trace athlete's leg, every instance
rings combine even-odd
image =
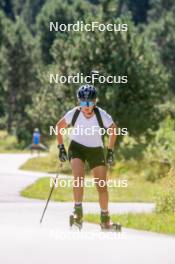
[[[110,217],[108,209],[108,195],[107,184],[104,184],[106,182],[107,178],[107,167],[105,166],[97,166],[99,167],[95,167],[92,171],[93,171],[93,175],[97,184],[97,188],[99,195],[99,201],[101,209],[101,213],[100,217],[101,221],[101,228],[107,230],[105,229],[110,230],[121,231],[121,225],[118,223],[113,223],[110,219]],[[99,181],[102,180],[101,182]],[[103,185],[102,183],[103,182]]]
[[[85,168],[84,163],[81,159],[77,158],[73,158],[72,160],[71,158],[71,165],[72,171],[74,178],[75,182],[75,186],[73,186],[73,190],[74,198],[75,203],[81,203],[83,199],[83,190],[84,192],[83,184],[85,173]]]
[[[108,192],[106,183],[107,177],[107,167],[105,166],[98,166],[94,168],[93,167],[92,171],[98,192],[99,198],[100,207],[102,211],[108,211]]]

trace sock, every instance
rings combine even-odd
[[[75,207],[82,207],[82,202],[75,202]]]
[[[101,209],[101,214],[107,214],[108,216],[108,212],[109,213],[107,209]]]

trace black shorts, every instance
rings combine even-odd
[[[71,141],[68,151],[68,153],[69,161],[74,158],[78,158],[82,160],[83,162],[87,161],[89,165],[90,169],[92,169],[98,166],[105,166],[106,164],[104,151],[103,147],[87,147],[78,143],[74,141]]]

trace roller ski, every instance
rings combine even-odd
[[[82,228],[83,222],[82,218],[83,218],[82,206],[75,206],[74,209],[73,213],[70,216],[69,221],[70,227],[74,226],[78,227],[79,230],[83,229]]]
[[[102,212],[100,219],[101,217],[101,224],[100,224],[102,232],[103,231],[111,231],[111,232],[113,231],[120,232],[122,231],[122,227],[121,224],[117,223],[113,223],[110,219],[110,216],[107,214],[103,214]]]

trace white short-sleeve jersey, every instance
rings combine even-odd
[[[96,147],[103,146],[102,135],[101,137],[100,131],[102,132],[102,130],[100,130],[100,128],[98,121],[95,114],[91,117],[87,119],[81,111],[75,123],[74,127],[69,135],[70,139],[75,141],[78,143],[88,147]],[[108,128],[113,124],[113,120],[111,116],[104,110],[98,107],[100,112],[104,127],[107,129]],[[77,106],[69,111],[65,114],[64,118],[67,124],[70,125],[72,121],[73,116],[77,108]]]

